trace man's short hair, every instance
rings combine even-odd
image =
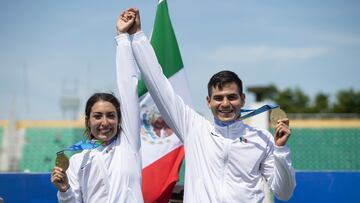
[[[221,71],[213,75],[210,79],[208,83],[208,96],[210,97],[212,94],[212,88],[217,88],[221,89],[226,85],[233,82],[237,85],[239,92],[240,95],[243,94],[243,88],[241,79],[238,76],[238,75],[231,71],[225,70],[223,71]]]

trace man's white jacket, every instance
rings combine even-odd
[[[275,146],[273,137],[268,131],[259,129],[246,125],[241,120],[226,126],[222,126],[210,122],[185,104],[181,98],[175,93],[169,82],[163,74],[152,47],[143,32],[138,32],[133,36],[132,47],[134,55],[147,87],[163,117],[167,123],[184,143],[186,167],[185,171],[184,202],[191,203],[228,202],[264,202],[263,177],[269,184],[270,188],[279,199],[285,200],[290,198],[295,186],[295,178],[294,171],[291,165],[290,152],[288,148]]]

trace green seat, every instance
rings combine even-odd
[[[61,150],[66,147],[71,145],[82,139],[83,135],[82,129],[72,128],[27,128],[25,135],[26,142],[23,149],[22,158],[20,161],[20,167],[19,167],[21,171],[42,172],[47,172],[51,171],[54,166],[56,156],[56,152]],[[67,153],[68,156],[70,156],[74,153]]]
[[[322,170],[360,170],[360,159],[358,158],[360,155],[360,129],[356,128],[292,128],[292,135],[288,143],[292,154],[293,165],[296,170],[309,170],[313,171]]]

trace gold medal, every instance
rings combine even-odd
[[[271,127],[275,128],[277,124],[277,121],[284,118],[287,118],[287,116],[285,112],[281,109],[280,108],[276,108],[276,109],[271,110],[270,117],[270,123]]]
[[[60,151],[55,154],[57,154],[56,158],[55,163],[56,166],[62,168],[65,172],[68,169],[69,165],[69,160],[65,154],[64,155],[64,151]]]

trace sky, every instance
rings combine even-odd
[[[262,1],[238,0],[202,0],[198,1],[182,0],[167,0],[172,23],[176,34],[186,72],[195,109],[206,116],[210,113],[206,104],[207,82],[214,73],[226,69],[236,72],[243,81],[245,89],[252,86],[264,86],[273,84],[280,90],[287,88],[299,88],[311,98],[320,92],[327,94],[333,99],[338,91],[351,88],[360,90],[360,1],[352,0],[329,0],[325,1],[315,0],[289,1],[284,0]],[[60,106],[60,98],[65,95],[76,95],[80,100],[80,109],[78,114],[82,115],[84,104],[91,94],[98,91],[111,91],[117,94],[115,72],[115,26],[116,20],[121,11],[129,7],[136,7],[140,9],[142,21],[142,29],[149,37],[152,29],[157,4],[156,0],[36,0],[0,0],[0,120],[7,120],[11,114],[21,120],[56,120],[64,118]],[[250,105],[254,100],[252,93],[246,91],[247,98],[246,105]]]

